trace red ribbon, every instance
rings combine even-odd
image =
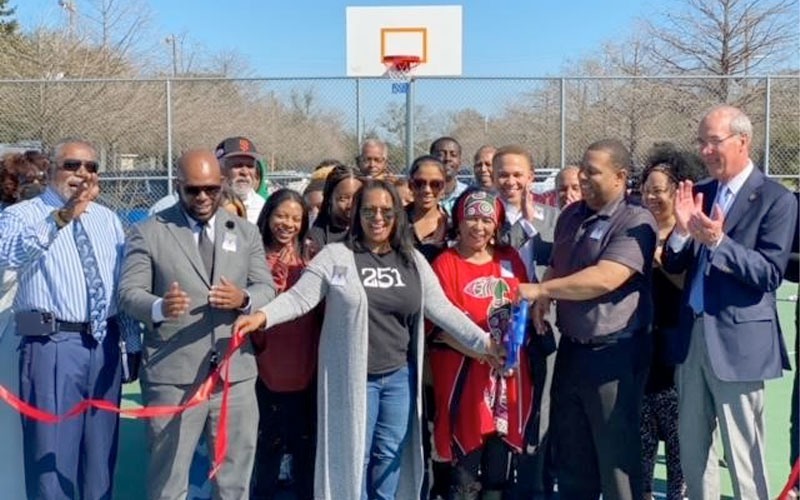
[[[788,480],[784,488],[778,497],[778,500],[785,500],[789,499],[789,494],[792,489],[797,485],[800,478],[800,459],[797,459],[793,467]]]
[[[237,330],[230,340],[227,351],[220,364],[198,388],[189,400],[181,405],[150,406],[146,407],[124,409],[106,400],[96,399],[86,399],[78,403],[67,412],[60,415],[48,412],[31,405],[22,400],[4,386],[0,385],[0,398],[18,412],[33,420],[48,423],[54,424],[79,415],[93,408],[119,414],[138,419],[173,416],[207,401],[222,377],[223,379],[222,403],[216,438],[214,445],[214,462],[209,473],[209,478],[214,478],[221,466],[227,453],[228,441],[227,427],[228,415],[228,403],[230,387],[230,358],[239,347],[244,343],[246,336]],[[224,369],[224,378],[220,375]]]

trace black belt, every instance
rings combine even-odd
[[[614,343],[620,340],[632,338],[634,335],[634,330],[624,330],[617,332],[604,335],[594,336],[586,338],[577,338],[566,335],[562,335],[562,340],[565,339],[569,342],[574,344],[583,345],[594,346],[610,344]]]
[[[60,332],[71,332],[76,333],[87,334],[87,335],[91,333],[91,324],[88,322],[71,322],[56,320],[57,330]]]

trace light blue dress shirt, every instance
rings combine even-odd
[[[15,311],[35,310],[52,312],[58,320],[73,322],[87,322],[89,318],[86,283],[82,264],[74,241],[71,222],[60,231],[51,213],[63,207],[64,201],[52,188],[48,189],[38,197],[11,206],[0,214],[0,269],[6,268],[18,270],[18,289],[13,305]],[[101,277],[108,297],[105,318],[117,313],[117,284],[122,261],[125,237],[120,220],[115,213],[103,206],[92,201],[80,218],[87,232],[96,256]]]

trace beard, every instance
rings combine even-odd
[[[240,179],[234,179],[231,183],[231,188],[234,193],[238,196],[244,200],[249,194],[253,189],[253,184],[252,180],[239,178]]]

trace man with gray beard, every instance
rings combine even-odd
[[[264,199],[254,191],[258,186],[257,171],[260,155],[257,151],[254,144],[249,139],[242,137],[231,137],[222,141],[215,149],[215,154],[222,168],[226,183],[230,185],[235,194],[241,198],[245,206],[247,213],[246,217],[249,222],[256,224],[260,213],[265,203]]]

